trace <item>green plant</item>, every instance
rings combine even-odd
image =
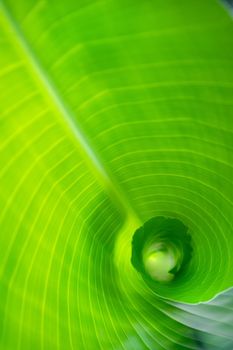
[[[232,315],[233,257],[232,207],[233,95],[233,29],[232,20],[216,0],[154,0],[108,0],[102,1],[48,0],[6,0],[0,2],[0,129],[1,139],[0,170],[0,348],[5,350],[14,349],[118,349],[132,350],[147,349],[231,349],[233,345]],[[178,278],[166,283],[147,284],[131,262],[133,236],[136,230],[153,217],[177,218],[188,229],[192,246],[192,257]]]

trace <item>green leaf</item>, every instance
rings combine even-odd
[[[226,320],[232,320],[232,304],[224,305],[227,290],[233,286],[232,180],[233,176],[233,23],[225,9],[215,0],[144,1],[122,0],[65,0],[0,0],[0,271],[0,349],[14,349],[128,349],[222,349],[233,348],[232,329],[226,326]],[[153,217],[170,217],[180,221],[188,228],[192,244],[192,257],[180,277],[169,282],[169,287],[158,283],[151,288],[131,264],[132,240],[135,231]],[[202,326],[207,318],[212,327]],[[216,311],[215,300],[220,300]]]
[[[156,282],[167,282],[174,281],[175,277],[177,283],[183,283],[178,279],[183,275],[188,263],[191,260],[192,254],[191,236],[187,233],[188,229],[178,219],[167,218],[159,216],[151,219],[135,232],[132,242],[132,256],[131,261],[136,270],[141,273],[146,282],[151,285],[152,289],[162,297],[166,297],[167,292],[170,294],[171,285],[163,286],[160,285]]]

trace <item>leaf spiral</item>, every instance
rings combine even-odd
[[[228,12],[216,0],[142,0],[49,0],[0,0],[0,276],[0,349],[47,350],[99,350],[190,349],[231,350],[233,346],[232,288],[233,284],[232,182],[233,120],[233,25]]]

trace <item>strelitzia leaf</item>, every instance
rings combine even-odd
[[[115,349],[135,350],[148,349],[232,349],[233,232],[232,228],[233,130],[233,20],[222,4],[214,0],[147,1],[117,0],[46,1],[42,0],[0,0],[0,179],[0,348],[5,350],[16,349]]]

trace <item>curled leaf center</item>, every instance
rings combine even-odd
[[[188,233],[188,229],[180,220],[172,218],[167,218],[159,216],[151,219],[136,231],[133,237],[132,246],[132,254],[131,261],[135,269],[140,272],[145,281],[150,283],[165,283],[170,282],[182,272],[191,258],[192,253],[191,238]]]

